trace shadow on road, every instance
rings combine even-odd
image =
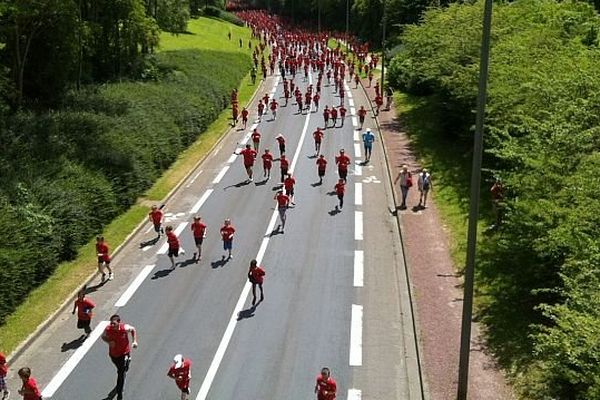
[[[253,181],[251,181],[247,179],[243,181],[236,184],[227,186],[222,189],[224,190],[228,190],[226,189],[234,187],[236,188],[240,188],[248,185]]]
[[[243,310],[238,313],[238,317],[237,320],[240,321],[244,319],[250,318],[253,317],[256,310],[256,306],[253,306],[245,310]]]
[[[146,247],[155,245],[158,241],[159,241],[160,237],[154,237],[156,238],[143,242],[141,242],[139,246],[141,250],[142,249]]]
[[[74,350],[80,347],[84,342],[86,338],[86,335],[82,335],[76,339],[72,340],[72,341],[67,343],[67,342],[63,343],[61,347],[61,352],[66,352],[70,350]]]
[[[177,266],[181,267],[179,268],[184,268],[190,265],[195,264],[196,264],[196,262],[195,258],[191,258],[186,260],[185,260],[181,262],[177,263]]]
[[[341,211],[338,207],[337,205],[333,210],[332,210],[327,213],[331,216],[334,216],[340,213],[341,213]]]
[[[311,186],[314,187],[322,186],[322,182],[314,182],[316,183],[312,183]]]
[[[165,268],[167,269],[160,270],[155,272],[151,279],[154,280],[166,277],[172,272],[174,271],[174,270],[170,268]]]
[[[229,261],[229,259],[225,257],[222,258],[216,261],[211,262],[211,267],[214,269],[225,266]]]

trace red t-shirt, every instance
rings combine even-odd
[[[262,155],[263,162],[263,166],[266,168],[271,168],[273,160],[273,158],[272,154],[268,153],[266,153]]]
[[[264,109],[264,104],[260,103],[258,105],[258,109],[261,114]]]
[[[109,342],[114,342],[113,346],[109,346],[109,355],[112,357],[119,357],[124,355],[130,353],[130,346],[129,339],[128,335],[131,327],[123,323],[119,323],[116,329],[109,325],[107,326],[104,333]]]
[[[179,242],[179,240],[173,231],[170,231],[166,233],[167,239],[168,244],[170,249],[178,249],[180,245]]]
[[[163,215],[162,211],[157,209],[158,210],[151,211],[149,214],[154,224],[158,224],[161,223],[161,222]]]
[[[205,232],[206,228],[206,225],[199,221],[192,222],[191,229],[195,238],[200,238],[204,237]]]
[[[244,165],[247,166],[252,166],[256,157],[257,153],[256,151],[250,148],[246,148],[241,151],[240,150],[240,155],[242,155],[244,160]]]
[[[325,109],[323,113],[324,118],[327,119],[328,119],[330,115],[330,111],[329,109]]]
[[[331,116],[333,119],[337,118],[337,109],[333,108],[331,110]]]
[[[6,363],[6,359],[4,354],[2,353],[0,353],[0,377],[6,377],[6,376],[8,372],[8,364]]]
[[[75,306],[77,307],[77,314],[79,320],[91,320],[92,316],[92,309],[95,308],[95,303],[89,299],[84,297],[82,300],[77,299],[75,302]]]
[[[280,167],[283,169],[288,169],[289,165],[289,161],[287,159],[281,158],[280,159]]]
[[[249,113],[248,110],[242,110],[241,115],[243,116],[241,117],[245,119],[247,118]]]
[[[345,115],[347,111],[344,107],[341,107],[339,110],[339,112],[342,117],[345,116]]]
[[[182,390],[186,390],[189,386],[190,380],[190,372],[192,364],[191,359],[184,358],[182,366],[176,369],[174,363],[170,368],[167,375],[170,377],[175,378],[176,385]]]
[[[343,183],[339,183],[339,182],[334,186],[337,195],[344,195],[345,191],[345,184]]]
[[[322,131],[318,130],[313,133],[314,140],[318,143],[322,141],[323,136],[324,136]]]
[[[226,226],[225,225],[221,228],[220,232],[224,241],[228,240],[232,240],[235,232],[235,228],[232,225]]]
[[[285,189],[289,189],[288,190],[293,188],[295,184],[296,183],[295,178],[291,177],[284,179],[284,185]]]
[[[31,377],[25,382],[23,382],[22,389],[26,394],[23,395],[23,400],[38,400],[41,398],[41,394],[39,389],[38,389],[36,380],[32,377]]]
[[[334,400],[336,397],[337,385],[334,379],[330,377],[325,381],[321,375],[316,377],[317,392],[318,400]]]
[[[270,109],[272,110],[276,110],[278,105],[278,103],[276,102],[271,102],[270,105]]]
[[[326,169],[327,161],[325,158],[318,158],[316,161],[316,163],[318,167],[319,170],[324,170]]]
[[[253,283],[262,284],[264,281],[265,271],[259,266],[257,266],[257,267],[249,271],[249,277]]]
[[[338,164],[339,169],[342,170],[347,170],[350,163],[350,159],[348,156],[344,155],[341,155],[336,157],[336,164]]]
[[[364,109],[359,109],[358,112],[359,117],[365,117],[367,113],[368,112]]]
[[[260,142],[261,134],[258,132],[253,132],[251,136],[253,142],[255,143]]]
[[[278,203],[278,207],[283,207],[287,206],[289,202],[289,198],[286,194],[282,193],[278,195],[277,194],[276,199]]]
[[[104,242],[99,242],[101,243],[96,243],[96,251],[100,258],[105,262],[110,262],[109,249],[108,245]]]

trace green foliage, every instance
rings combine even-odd
[[[482,240],[478,281],[482,319],[488,326],[489,339],[501,362],[512,371],[521,394],[527,399],[597,399],[600,392],[599,365],[600,324],[598,286],[600,247],[598,240],[599,212],[598,194],[600,170],[599,156],[600,142],[600,80],[598,38],[600,18],[592,7],[582,2],[560,2],[549,0],[520,0],[508,4],[496,3],[493,19],[491,61],[486,127],[486,169],[502,177],[507,189],[503,228]],[[471,138],[477,87],[482,6],[482,1],[427,11],[421,25],[407,27],[401,38],[402,48],[390,65],[390,83],[413,94],[434,94],[438,100],[435,112],[446,124],[445,135],[461,143]]]
[[[234,14],[223,10],[215,6],[208,6],[203,9],[203,15],[210,17],[215,17],[234,24],[240,26],[244,26],[244,22]]]
[[[158,1],[154,16],[160,28],[165,31],[176,33],[181,33],[186,32],[188,20],[190,19],[190,5],[188,0],[162,0]]]

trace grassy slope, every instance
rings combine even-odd
[[[76,290],[95,269],[94,241],[91,241],[80,249],[80,254],[75,260],[61,264],[47,282],[35,289],[14,313],[8,317],[6,323],[0,327],[0,351],[9,354],[22,342],[52,313],[61,305],[68,296]],[[231,52],[241,51],[237,40],[242,36],[245,45],[243,51],[249,53],[247,41],[250,37],[250,30],[215,19],[200,18],[190,21],[187,34],[177,36],[165,33],[161,35],[161,50],[176,50],[193,48]],[[225,110],[221,115],[197,141],[179,156],[176,162],[163,175],[146,194],[147,199],[157,201],[162,200],[188,172],[207,152],[227,129],[229,111]],[[145,217],[148,209],[141,205],[136,205],[113,221],[103,233],[115,249],[127,236]],[[250,99],[255,89],[249,82],[248,76],[241,83],[239,98],[242,105]],[[227,33],[231,29],[233,41],[227,41]]]

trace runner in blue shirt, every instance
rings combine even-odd
[[[375,137],[370,128],[367,128],[366,132],[362,133],[362,138],[364,146],[366,160],[365,162],[371,161],[370,160],[372,149],[373,142],[375,141]]]

